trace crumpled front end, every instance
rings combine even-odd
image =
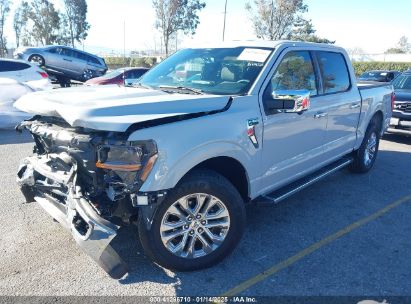
[[[71,232],[78,245],[113,278],[120,278],[127,273],[127,266],[110,245],[110,243],[117,234],[118,226],[100,216],[97,210],[93,208],[93,204],[87,197],[83,195],[81,187],[77,183],[77,165],[76,160],[71,157],[65,152],[42,155],[37,155],[25,158],[22,162],[18,171],[17,181],[28,201],[34,200],[40,204],[42,208],[67,229]]]
[[[140,213],[145,216],[147,223],[151,220],[146,210],[154,210],[149,206],[155,199],[149,194],[142,194],[138,192],[151,170],[157,158],[156,144],[152,140],[128,142],[123,133],[105,132],[88,129],[72,127],[63,120],[58,118],[37,116],[18,125],[16,131],[27,129],[32,135],[35,143],[33,155],[22,160],[17,176],[17,181],[25,197],[28,202],[36,201],[55,219],[70,231],[80,247],[90,256],[113,278],[121,278],[127,271],[126,265],[110,245],[120,227],[134,222]],[[138,199],[140,195],[144,195],[142,201]]]

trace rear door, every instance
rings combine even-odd
[[[73,59],[70,66],[71,66],[71,71],[78,77],[82,76],[87,67],[87,55],[83,53],[76,50],[72,50],[72,55]]]
[[[318,98],[321,103],[328,105],[325,113],[328,118],[327,129],[324,147],[325,157],[329,160],[338,158],[351,151],[354,147],[356,140],[356,134],[361,108],[361,97],[353,79],[351,79],[349,69],[348,60],[344,54],[340,52],[322,51],[316,51],[314,52],[317,63],[322,85],[322,92]]]
[[[264,108],[263,115],[263,122],[264,132],[263,137],[262,186],[263,192],[267,192],[299,178],[319,167],[323,161],[323,146],[326,133],[327,117],[320,115],[326,111],[327,104],[318,98],[319,92],[319,82],[315,72],[313,57],[311,51],[295,48],[287,48],[280,56],[277,62],[263,86],[263,92],[260,97]],[[307,90],[311,92],[310,103],[310,108],[306,111],[299,114],[295,113],[288,113],[267,109],[266,105],[275,90]]]
[[[69,76],[77,78],[77,77],[83,73],[86,66],[86,65],[85,61],[80,58],[80,53],[72,49],[64,47],[62,47],[62,50],[60,54],[61,56],[61,64],[64,70],[68,75]]]
[[[93,71],[96,76],[98,76],[102,75],[104,70],[105,70],[105,66],[95,57],[87,54],[84,55],[87,57],[87,68]]]

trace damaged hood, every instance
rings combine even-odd
[[[228,96],[176,94],[172,94],[157,90],[128,87],[114,86],[91,87],[86,86],[53,90],[28,94],[17,100],[14,104],[17,109],[36,115],[60,117],[74,127],[83,127],[97,130],[123,132],[133,124],[162,118],[220,110],[224,109],[229,100]]]

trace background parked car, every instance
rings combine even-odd
[[[395,100],[393,112],[391,120],[390,125],[396,128],[407,128],[411,129],[411,70],[410,70],[403,73],[393,81],[393,84],[395,92]]]
[[[386,82],[390,82],[392,81],[402,73],[398,71],[378,70],[374,70],[372,71],[368,71],[363,73],[358,79],[360,81],[369,81]]]
[[[20,60],[4,59],[0,59],[0,78],[4,78],[16,80],[16,81],[27,85],[34,90],[42,90],[51,89],[52,87],[48,74],[37,65],[26,62]]]
[[[10,78],[0,78],[0,129],[13,128],[15,125],[23,120],[33,116],[27,113],[21,111],[13,107],[13,103],[19,98],[24,95],[31,92],[35,91],[35,89],[30,87],[26,84],[15,80]]]
[[[38,66],[30,63],[19,60],[0,59],[0,128],[9,128],[15,126],[18,122],[31,116],[14,108],[13,105],[14,101],[26,94],[31,92],[43,90],[52,89],[52,85],[49,78],[48,74]]]
[[[106,85],[111,84],[126,85],[130,85],[134,83],[145,73],[149,70],[149,68],[143,67],[135,67],[131,68],[122,68],[114,70],[102,76],[91,79],[85,82],[85,85]]]
[[[15,58],[22,59],[39,65],[43,67],[51,74],[60,75],[75,80],[82,81],[86,81],[92,78],[104,75],[107,70],[107,67],[104,59],[80,50],[64,46],[48,46],[44,47],[32,47],[18,48],[14,53]]]

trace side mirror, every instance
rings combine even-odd
[[[309,109],[310,105],[310,91],[306,90],[277,90],[272,92],[271,96],[272,100],[268,101],[267,107],[271,110],[279,110],[286,113],[296,113],[300,114],[305,111]]]

